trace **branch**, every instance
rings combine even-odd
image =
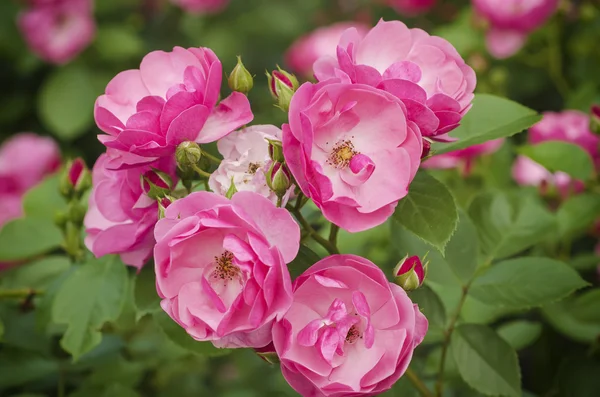
[[[406,368],[405,375],[410,381],[417,390],[422,397],[433,397],[433,395],[424,383],[419,377],[411,368]]]

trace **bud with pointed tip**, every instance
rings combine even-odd
[[[79,157],[66,163],[66,165],[60,180],[60,193],[66,198],[70,198],[74,195],[79,197],[92,186],[91,174],[84,161]]]
[[[600,105],[592,105],[590,112],[590,129],[594,134],[599,135],[600,135]]]
[[[154,168],[144,173],[141,177],[142,188],[145,193],[151,198],[156,199],[166,196],[172,189],[173,183],[169,175],[166,173]]]
[[[424,160],[428,158],[430,154],[431,150],[432,141],[428,138],[423,137],[423,148],[421,158],[421,160]]]
[[[228,79],[229,87],[233,90],[241,93],[246,94],[253,88],[253,78],[249,71],[245,67],[242,62],[240,55],[237,58],[237,64],[232,71]]]
[[[185,172],[193,169],[193,166],[197,165],[202,157],[202,151],[197,143],[189,141],[185,141],[178,145],[176,152],[176,159],[178,168],[182,171]]]
[[[270,157],[274,162],[278,162],[282,163],[286,160],[284,158],[282,146],[282,142],[277,140],[266,139],[269,143],[268,151]]]
[[[279,68],[270,74],[267,72],[266,74],[268,78],[269,89],[272,95],[278,102],[277,106],[284,111],[288,111],[290,102],[293,95],[300,85],[296,77],[292,74],[278,67]]]
[[[418,256],[414,256],[408,257],[408,255],[398,263],[394,269],[394,275],[395,283],[402,287],[406,291],[411,291],[417,289],[422,285],[427,273],[428,261],[423,265]]]
[[[285,164],[277,162],[273,162],[266,176],[267,180],[267,184],[272,191],[279,197],[283,197],[291,186],[292,185],[290,173]]]
[[[158,199],[159,216],[159,220],[160,219],[164,218],[166,209],[171,203],[175,201],[175,198],[167,195],[166,196]]]

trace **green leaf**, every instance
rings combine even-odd
[[[557,213],[557,218],[559,230],[561,236],[567,236],[584,231],[591,226],[600,215],[600,195],[593,193],[584,193],[571,197],[562,203]]]
[[[24,197],[23,202],[24,211],[27,217],[48,219],[46,220],[54,221],[56,212],[65,210],[67,206],[64,198],[60,195],[58,186],[59,180],[58,173],[45,179],[39,184],[34,187],[27,192]]]
[[[71,262],[67,257],[61,256],[50,256],[16,267],[5,272],[0,282],[0,284],[8,288],[23,288],[44,289],[50,285],[54,280],[71,267]]]
[[[39,255],[43,254],[59,247],[63,239],[60,229],[55,226],[54,222],[47,219],[19,218],[11,221],[4,225],[0,230],[0,262],[4,261],[7,262],[23,260]]]
[[[134,293],[134,300],[137,311],[136,319],[138,320],[147,314],[150,314],[160,309],[160,298],[157,293],[155,275],[153,266],[147,265],[135,276]]]
[[[491,267],[474,281],[469,290],[469,294],[487,304],[514,309],[523,309],[543,305],[563,298],[578,289],[588,285],[573,268],[559,261],[546,258],[522,257],[501,262]]]
[[[158,325],[168,339],[178,346],[192,353],[204,356],[218,356],[228,354],[231,350],[216,348],[211,342],[200,342],[195,340],[178,324],[167,315],[164,311],[161,310],[154,313],[153,316]]]
[[[75,361],[85,353],[90,351],[101,342],[102,336],[99,330],[104,323],[116,320],[120,314],[128,291],[128,283],[127,270],[121,261],[115,256],[106,256],[99,259],[95,259],[83,265],[69,276],[63,284],[55,297],[52,308],[52,317],[54,322],[68,325],[66,332],[61,340],[61,345],[67,352],[71,353]]]
[[[459,213],[459,222],[455,233],[446,247],[445,258],[447,262],[453,271],[463,283],[467,283],[476,271],[478,264],[479,244],[477,238],[477,230],[467,214],[460,210]]]
[[[600,257],[592,253],[581,253],[583,254],[576,255],[570,259],[570,265],[575,269],[579,271],[586,271],[594,269],[600,264]]]
[[[422,287],[409,293],[409,296],[414,303],[418,304],[420,311],[424,314],[427,319],[429,324],[428,331],[426,335],[426,341],[436,342],[443,340],[443,333],[446,323],[446,313],[444,305],[438,296],[430,287],[422,286]]]
[[[97,93],[94,88],[93,76],[83,66],[72,64],[65,67],[57,68],[45,81],[40,91],[38,99],[38,107],[41,119],[45,126],[62,140],[72,140],[86,131],[93,124],[93,108]]]
[[[432,146],[436,155],[464,148],[491,140],[511,136],[528,128],[540,120],[541,116],[533,110],[507,99],[487,94],[477,94],[473,101],[473,106],[461,121],[461,125],[450,133],[450,137],[458,138],[458,141],[451,143],[436,143]]]
[[[479,232],[479,239],[482,252],[489,261],[502,258],[516,254],[545,239],[549,234],[553,232],[556,224],[555,218],[535,196],[520,191],[513,194],[505,193],[485,193],[478,196],[473,200],[469,208],[469,214]]]
[[[135,58],[144,52],[144,41],[131,29],[124,25],[117,25],[107,26],[101,25],[94,43],[95,48],[98,50],[100,56],[109,61],[120,61]]]
[[[600,323],[600,288],[597,288],[589,290],[574,298],[574,302],[572,308],[572,313],[575,319],[585,322],[596,322]]]
[[[591,157],[584,149],[577,145],[570,143],[559,141],[547,141],[533,145],[523,145],[516,151],[530,158],[552,172],[562,171],[579,180],[587,180],[593,177],[594,171],[594,165]]]
[[[458,215],[454,198],[443,184],[425,172],[419,172],[411,184],[409,193],[398,205],[394,214],[394,218],[412,232],[435,247],[443,253],[446,245],[456,228],[458,220]]]
[[[471,324],[462,324],[456,328],[452,336],[450,347],[460,373],[465,382],[478,391],[486,395],[517,397],[521,397],[520,370],[517,355],[512,347],[487,326]]]
[[[296,257],[293,261],[288,264],[288,268],[293,278],[298,276],[321,259],[319,255],[305,245],[301,244],[298,253]]]
[[[58,362],[44,357],[40,355],[26,352],[14,349],[3,349],[0,359],[0,389],[13,387],[28,383],[58,372]]]
[[[542,330],[542,323],[523,320],[515,320],[501,325],[497,330],[498,335],[505,340],[516,350],[521,350],[535,342],[540,335]]]
[[[549,323],[557,330],[567,336],[577,341],[584,343],[591,343],[595,341],[600,333],[600,321],[592,319],[586,319],[582,318],[579,306],[578,298],[572,297],[547,305],[542,308],[542,312]]]

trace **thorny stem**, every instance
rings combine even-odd
[[[411,368],[407,368],[406,372],[405,370],[405,375],[417,390],[420,394],[423,397],[433,397],[433,394],[431,392],[424,383],[419,377]]]

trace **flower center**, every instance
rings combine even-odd
[[[350,344],[351,344],[355,343],[358,339],[362,337],[358,328],[355,324],[349,330],[346,336],[345,341]]]
[[[356,155],[360,153],[355,150],[353,143],[349,140],[345,140],[337,143],[334,147],[327,161],[327,163],[337,168],[343,168],[347,167],[352,159]]]
[[[240,270],[237,266],[232,263],[234,257],[232,252],[228,251],[224,251],[220,256],[215,256],[216,267],[212,274],[213,278],[218,280],[231,281],[240,274]]]
[[[247,172],[252,175],[256,173],[257,171],[261,166],[261,164],[257,162],[258,163],[251,163],[249,164]]]

